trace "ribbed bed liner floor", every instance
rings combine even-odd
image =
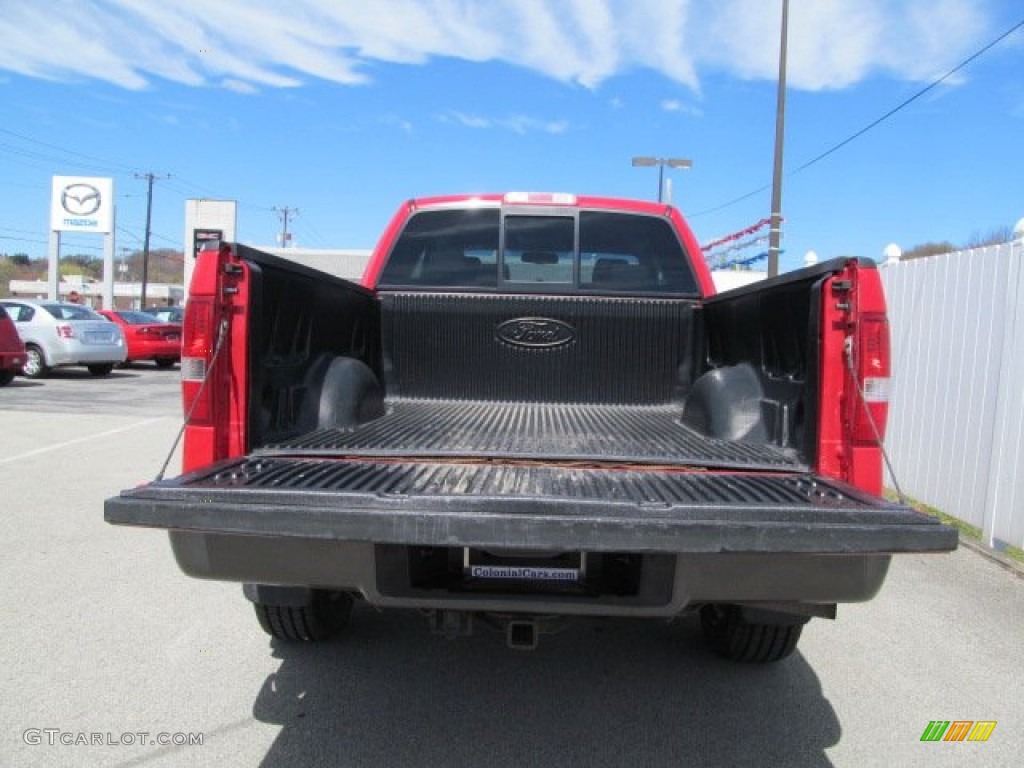
[[[385,416],[351,429],[322,429],[256,450],[255,456],[281,455],[395,457],[483,457],[620,462],[730,468],[791,470],[805,468],[792,451],[761,444],[748,444],[706,437],[682,424],[678,407],[652,406],[582,405],[389,399]]]

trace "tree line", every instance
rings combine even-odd
[[[26,253],[17,252],[9,254],[0,254],[0,297],[10,296],[10,280],[47,280],[48,260],[44,258],[32,258]],[[149,255],[147,277],[148,283],[182,284],[184,279],[184,256],[181,250],[163,248],[151,250]],[[88,280],[103,280],[103,259],[92,254],[69,254],[62,256],[59,266],[61,277],[80,276]],[[141,282],[143,269],[143,255],[141,249],[114,259],[114,280],[118,282]]]
[[[962,250],[966,250],[1011,242],[1014,238],[1013,227],[1006,226],[994,229],[984,234],[979,231],[974,232],[964,243],[958,245],[948,241],[939,241],[923,243],[903,252],[901,259],[905,260],[925,257]]]

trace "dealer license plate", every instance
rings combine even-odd
[[[463,563],[463,572],[466,577],[478,580],[560,583],[581,583],[586,579],[586,554],[574,552],[553,554],[543,553],[488,551],[464,548]]]

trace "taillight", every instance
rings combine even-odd
[[[888,322],[885,314],[863,314],[858,319],[858,327],[854,353],[856,378],[864,400],[858,399],[855,411],[853,440],[859,443],[875,443],[884,439],[888,412],[890,373],[890,339]]]
[[[135,335],[148,335],[155,332],[154,330],[147,326],[143,326],[135,330]]]
[[[209,424],[211,420],[214,387],[208,384],[204,387],[203,382],[209,370],[217,334],[214,301],[212,297],[194,297],[189,300],[188,309],[185,314],[182,336],[182,354],[180,364],[185,415],[191,414],[189,424]]]
[[[65,325],[56,325],[56,331],[58,338],[69,339],[75,338],[74,327],[65,323]]]

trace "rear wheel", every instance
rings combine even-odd
[[[176,359],[172,357],[159,357],[154,360],[157,367],[161,369],[165,369],[173,367],[176,361]]]
[[[276,639],[293,642],[311,642],[329,639],[337,634],[347,624],[353,602],[350,595],[340,592],[328,592],[319,590],[313,592],[312,603],[302,606],[284,606],[272,605],[256,602],[254,606],[260,626],[268,634]]]
[[[22,368],[23,375],[31,379],[38,379],[45,378],[48,374],[50,369],[40,348],[34,345],[26,345],[26,361]]]
[[[89,373],[94,376],[106,376],[110,374],[114,367],[114,364],[93,364],[87,366]]]
[[[0,386],[5,386],[11,383],[15,376],[15,372],[11,370],[4,370],[0,372]]]
[[[795,649],[803,628],[803,623],[789,624],[771,624],[750,622],[744,618],[741,609],[734,605],[709,604],[701,608],[700,619],[703,632],[711,647],[717,654],[734,661],[760,663],[776,662],[789,656]]]

